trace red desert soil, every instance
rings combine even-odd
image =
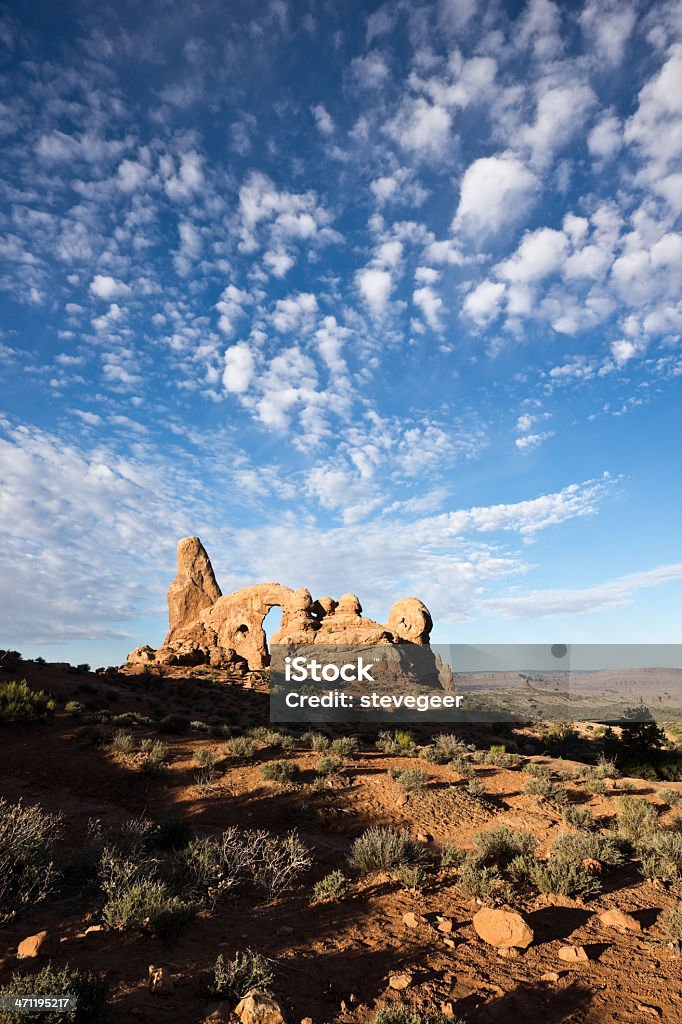
[[[347,782],[313,789],[318,753],[260,750],[253,762],[221,761],[219,781],[210,796],[197,793],[192,752],[204,747],[220,752],[225,742],[197,732],[160,737],[171,749],[171,765],[160,778],[148,778],[136,769],[130,757],[84,743],[79,723],[61,709],[51,725],[2,729],[0,796],[64,813],[66,832],[62,855],[81,847],[89,819],[96,818],[111,830],[141,813],[155,820],[187,815],[199,832],[216,833],[230,825],[286,832],[294,827],[314,855],[314,864],[299,892],[267,904],[244,900],[202,913],[170,947],[143,933],[83,932],[101,919],[96,898],[85,908],[79,894],[48,899],[0,930],[0,986],[17,970],[16,949],[21,940],[44,928],[60,940],[52,962],[105,973],[111,987],[114,1022],[136,1017],[151,1022],[202,1022],[218,1005],[208,990],[210,970],[219,952],[228,959],[247,946],[279,961],[277,992],[288,1006],[292,1024],[310,1016],[314,1024],[366,1022],[378,1006],[402,1001],[479,1024],[508,1021],[518,1024],[640,1024],[649,1020],[682,1021],[682,973],[656,918],[676,900],[662,885],[641,879],[631,864],[609,871],[602,893],[587,902],[536,896],[521,908],[536,937],[525,951],[498,951],[478,938],[470,922],[481,904],[461,898],[455,870],[431,872],[422,891],[410,891],[386,875],[353,882],[351,893],[339,902],[310,906],[311,884],[336,868],[344,870],[351,843],[369,825],[388,824],[426,840],[425,848],[436,863],[439,846],[446,842],[470,848],[472,832],[493,823],[531,830],[541,841],[541,853],[562,828],[561,815],[523,792],[526,775],[484,764],[473,769],[485,788],[485,798],[470,796],[451,767],[383,754],[373,749],[374,732],[359,752],[347,758]],[[219,688],[199,679],[108,679],[27,663],[17,676],[68,700],[103,701],[112,712],[178,712],[193,720],[210,718]],[[267,698],[262,689],[233,684],[221,686],[227,724],[244,728],[267,723]],[[303,773],[295,787],[287,789],[261,780],[259,765],[282,757],[296,762]],[[388,771],[419,766],[430,776],[427,792],[404,801]],[[641,933],[623,933],[600,926],[597,914],[613,907],[628,912],[642,924]],[[150,994],[146,984],[149,963],[169,967],[176,990],[167,998]],[[596,816],[614,816],[621,783],[619,787],[586,803]],[[590,962],[573,966],[557,957],[563,945],[584,946]],[[656,784],[631,779],[631,786],[661,807]],[[411,975],[410,987],[395,992],[388,981],[397,972]],[[153,728],[134,727],[135,738],[158,735]],[[566,770],[579,764],[534,758]],[[402,918],[409,911],[418,917],[414,928]],[[682,791],[682,782],[665,786]]]

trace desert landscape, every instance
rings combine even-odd
[[[18,651],[0,653],[0,732],[3,754],[0,799],[0,991],[4,997],[77,994],[76,1011],[49,1014],[55,1020],[235,1021],[244,1024],[430,1024],[494,1022],[513,1014],[517,1021],[608,1023],[679,1019],[682,1012],[682,733],[637,716],[617,730],[592,722],[468,724],[453,731],[426,725],[274,727],[269,722],[267,643],[257,635],[271,598],[254,613],[252,600],[224,599],[239,620],[251,609],[249,650],[199,644],[192,623],[205,603],[199,581],[215,577],[197,537],[179,544],[179,571],[168,592],[170,633],[161,649],[138,648],[120,669],[24,661]],[[428,641],[429,612],[413,599],[422,631],[416,641]],[[378,628],[355,611],[346,618],[350,630]],[[18,1012],[2,1003],[0,1021],[14,1021]],[[177,637],[179,606],[190,625]],[[222,633],[241,639],[229,616]],[[395,633],[384,642],[413,644]]]

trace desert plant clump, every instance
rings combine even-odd
[[[458,887],[465,898],[481,900],[485,904],[492,905],[499,902],[509,902],[511,897],[510,888],[505,882],[499,870],[495,865],[489,866],[482,864],[476,856],[468,855],[461,864],[457,880]]]
[[[55,708],[55,702],[53,698],[43,691],[36,691],[31,689],[27,682],[24,680],[20,682],[12,681],[0,681],[0,723],[33,722],[44,722],[50,720],[53,716]]]
[[[636,844],[640,858],[640,870],[643,876],[647,878],[670,882],[675,882],[682,878],[682,832],[664,832],[660,831],[643,839],[640,843]]]
[[[289,784],[293,782],[298,775],[300,770],[295,763],[283,760],[275,760],[261,765],[260,772],[262,778],[267,781],[272,781],[281,784]]]
[[[547,777],[540,776],[531,779],[526,785],[525,792],[534,796],[539,803],[548,803],[558,808],[564,807],[568,802],[568,795],[565,789],[559,784],[553,782]]]
[[[316,883],[313,888],[312,900],[310,901],[314,904],[331,902],[339,900],[345,896],[349,891],[351,886],[350,880],[339,870],[334,870]]]
[[[663,929],[670,938],[678,943],[682,943],[682,902],[671,907],[660,916],[659,921]]]
[[[533,778],[549,778],[552,773],[551,768],[547,765],[536,762],[530,762],[523,767],[522,771]]]
[[[224,753],[229,756],[246,758],[250,758],[254,755],[256,747],[253,739],[246,736],[235,736],[227,740],[224,746]]]
[[[211,748],[201,748],[193,752],[193,758],[200,768],[214,769],[220,759],[218,755]]]
[[[332,753],[343,757],[351,755],[357,751],[359,746],[357,738],[353,736],[348,737],[339,737],[333,740],[330,745],[330,749]]]
[[[440,867],[446,869],[460,867],[467,855],[463,850],[451,843],[444,843],[441,848],[440,859]]]
[[[428,782],[428,777],[425,772],[418,768],[412,768],[399,773],[395,780],[397,785],[404,795],[412,795],[422,793],[426,790]]]
[[[657,794],[658,798],[669,806],[674,807],[682,803],[682,791],[664,788],[659,790]]]
[[[112,749],[120,753],[131,754],[136,748],[136,743],[132,733],[120,728],[114,735],[111,742]]]
[[[11,804],[0,797],[0,926],[12,920],[21,908],[44,900],[51,892],[57,878],[57,873],[53,861],[54,847],[61,834],[63,817],[45,812],[37,805],[24,806],[22,802]]]
[[[363,875],[394,869],[403,864],[418,863],[423,853],[418,845],[411,840],[406,832],[398,832],[387,826],[376,826],[368,829],[354,841],[349,858],[350,865]]]
[[[267,991],[275,976],[272,963],[261,954],[248,948],[241,952],[237,952],[232,960],[226,962],[222,954],[218,956],[213,969],[213,990],[216,995],[229,999],[235,1004],[252,990]]]
[[[585,899],[601,891],[601,884],[598,878],[584,868],[568,860],[557,860],[551,859],[546,862],[538,861],[530,868],[529,879],[540,893]]]
[[[401,884],[405,889],[417,891],[423,888],[426,880],[426,875],[421,866],[417,864],[400,864],[392,873],[393,878]]]
[[[465,758],[461,756],[455,756],[450,762],[450,767],[465,780],[469,780],[474,778],[474,770],[469,761]]]
[[[533,852],[537,844],[537,840],[530,832],[521,829],[515,830],[510,829],[505,826],[495,826],[478,831],[473,837],[475,853],[479,860],[497,862],[510,860],[518,855],[528,855]]]
[[[466,789],[471,796],[481,799],[480,798],[484,797],[486,792],[483,783],[478,779],[473,777],[469,779]]]
[[[343,771],[344,763],[342,758],[333,754],[322,756],[318,762],[315,769],[318,776],[327,777],[338,775]]]
[[[626,860],[624,846],[628,845],[614,835],[607,835],[591,832],[561,832],[552,842],[549,852],[551,860],[574,864],[579,867],[587,860],[594,861],[610,866],[622,865]]]
[[[329,748],[330,742],[329,738],[322,733],[310,730],[303,734],[301,738],[303,743],[313,752],[324,752]]]
[[[582,831],[590,831],[596,827],[595,820],[589,808],[572,805],[568,805],[563,811],[562,815],[565,822],[571,826]]]
[[[653,834],[658,829],[658,815],[656,807],[644,798],[625,796],[620,798],[617,815],[618,825],[618,830],[623,837],[635,843]]]
[[[115,847],[106,847],[102,854],[99,867],[99,882],[106,899],[102,911],[102,918],[106,926],[113,930],[122,931],[147,928],[168,942],[191,920],[196,911],[196,906],[171,893],[166,882],[157,876],[157,863],[143,857],[127,858]]]
[[[415,749],[414,739],[411,732],[404,730],[396,730],[392,732],[384,730],[379,732],[375,745],[377,749],[386,754],[390,754],[407,756],[413,753]]]
[[[143,756],[140,765],[141,770],[146,774],[152,777],[157,776],[162,773],[167,766],[168,761],[169,749],[165,744],[158,740],[144,739],[140,744],[139,750]]]
[[[370,1024],[465,1024],[462,1019],[435,1013],[425,1013],[406,1003],[396,1003],[389,1006],[379,1008],[372,1018]]]
[[[194,732],[203,733],[208,733],[210,729],[210,725],[206,722],[201,720],[194,720],[190,722],[190,730]]]
[[[106,981],[93,973],[71,968],[68,964],[58,968],[49,963],[36,973],[30,974],[15,973],[6,985],[0,988],[0,997],[43,996],[74,996],[76,1001],[76,1010],[49,1012],[48,1017],[51,1024],[97,1024],[107,1019],[107,1003],[109,991]],[[22,1013],[6,1008],[0,1008],[0,1024],[14,1024],[22,1017]]]

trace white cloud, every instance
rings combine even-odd
[[[380,318],[387,309],[392,288],[392,278],[390,272],[384,269],[368,267],[356,273],[356,282],[363,299],[374,317]]]
[[[612,114],[605,114],[600,118],[591,131],[588,137],[588,148],[591,155],[601,160],[605,160],[615,155],[623,144],[622,126],[620,120]]]
[[[503,226],[513,223],[522,217],[530,205],[539,186],[538,178],[512,153],[504,153],[497,156],[480,158],[469,165],[462,178],[459,203],[452,227],[453,231],[463,230],[471,236],[484,235],[498,232]]]
[[[590,110],[596,102],[596,98],[590,86],[584,83],[579,82],[574,84],[566,84],[555,85],[543,83],[538,99],[534,123],[521,128],[517,134],[518,141],[530,148],[532,164],[539,168],[545,167],[557,151],[564,147],[576,135],[580,132]]]
[[[120,164],[117,170],[117,182],[120,189],[124,192],[130,194],[135,192],[145,183],[149,176],[149,172],[148,168],[138,161],[128,159],[124,159]]]
[[[507,619],[520,619],[559,615],[586,615],[621,607],[630,604],[638,590],[656,586],[682,579],[682,564],[674,563],[648,570],[623,576],[614,580],[588,587],[575,589],[551,589],[533,590],[521,596],[488,599],[481,602],[479,606],[486,614]]]
[[[496,270],[498,276],[512,283],[526,284],[538,281],[547,276],[558,271],[564,263],[568,249],[567,239],[563,232],[547,228],[542,228],[525,234],[518,248],[511,258],[497,265]]]
[[[390,76],[390,70],[384,57],[378,50],[372,50],[366,55],[354,58],[350,65],[350,71],[352,76],[363,90],[373,90],[382,87]]]
[[[478,326],[484,326],[499,314],[503,297],[505,292],[505,285],[500,282],[485,280],[472,290],[466,297],[463,304],[463,309],[466,315],[472,318]]]
[[[130,292],[129,286],[111,276],[98,274],[93,279],[90,285],[90,292],[98,298],[108,301],[115,297],[124,295]]]
[[[611,353],[617,365],[621,367],[638,355],[642,354],[645,348],[643,344],[639,342],[635,342],[625,339],[621,339],[611,343]]]
[[[249,293],[230,284],[223,291],[219,301],[215,307],[220,315],[218,325],[220,330],[228,337],[235,333],[237,321],[244,315],[245,307],[253,301]]]
[[[223,386],[227,392],[235,394],[243,394],[248,390],[254,378],[256,366],[254,354],[249,345],[244,342],[239,342],[226,350],[224,354]]]
[[[619,64],[622,60],[627,41],[631,34],[637,19],[635,5],[619,0],[589,0],[580,16],[580,21],[587,43],[593,47],[600,64],[606,63],[613,66]]]
[[[189,200],[204,186],[203,160],[200,154],[195,151],[189,151],[181,154],[178,172],[173,171],[167,179],[164,186],[165,191],[169,198],[175,201]]]
[[[519,437],[515,439],[515,445],[518,450],[525,453],[537,449],[546,440],[552,436],[551,432],[544,431]]]
[[[277,300],[271,319],[276,330],[283,333],[291,332],[312,327],[312,317],[317,313],[318,307],[315,295],[311,293],[303,293],[299,292],[288,296],[283,299]]]
[[[428,284],[414,290],[413,295],[413,302],[420,308],[427,323],[437,333],[441,333],[443,326],[441,317],[444,307],[443,301],[431,286]]]
[[[432,157],[440,157],[444,152],[450,139],[450,131],[452,119],[448,110],[443,106],[431,103],[422,97],[406,98],[396,118],[387,125],[388,134],[404,149],[425,158]]]
[[[313,115],[318,129],[323,136],[330,137],[334,132],[334,123],[331,116],[323,104],[319,103],[310,108]]]

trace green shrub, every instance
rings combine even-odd
[[[338,737],[331,742],[330,747],[332,753],[343,757],[348,756],[356,752],[359,746],[357,737]]]
[[[420,768],[412,768],[399,773],[395,778],[396,783],[402,792],[406,795],[423,793],[426,790],[428,782],[428,777]]]
[[[112,741],[112,747],[115,751],[128,754],[133,752],[136,747],[136,743],[132,733],[122,730],[118,730],[114,735]]]
[[[441,868],[446,869],[456,867],[460,867],[466,857],[466,853],[461,849],[450,843],[444,843],[441,848],[440,861]]]
[[[462,1019],[435,1013],[425,1013],[406,1003],[396,1003],[389,1006],[379,1008],[371,1019],[371,1024],[465,1024]]]
[[[504,881],[497,866],[487,866],[481,863],[477,857],[469,855],[463,860],[459,873],[457,883],[462,895],[469,899],[478,899],[487,904],[508,901],[510,896],[509,888]]]
[[[59,1010],[50,1012],[46,1015],[51,1024],[98,1024],[108,1018],[107,1008],[108,988],[106,981],[93,973],[71,968],[68,964],[57,968],[50,963],[37,972],[30,974],[15,973],[7,984],[0,989],[0,997],[39,996],[76,996],[76,1010],[68,1012]],[[26,1015],[21,1012],[8,1009],[0,1009],[0,1024],[15,1024]]]
[[[168,762],[169,748],[163,743],[157,740],[145,739],[140,744],[140,752],[144,755],[139,767],[144,773],[153,777],[159,775],[166,767]]]
[[[344,897],[350,889],[350,880],[339,870],[335,870],[316,883],[313,888],[312,903],[314,904],[330,902],[338,900]]]
[[[530,762],[523,767],[522,771],[533,778],[549,778],[553,772],[548,765],[536,762]]]
[[[268,747],[275,748],[282,748],[284,743],[287,738],[284,733],[270,729],[266,727],[256,727],[250,730],[250,734],[252,738],[262,743]]]
[[[86,711],[86,708],[81,702],[74,700],[70,700],[65,705],[64,711],[69,714],[74,718],[79,720]],[[115,721],[120,720],[124,716],[117,716]]]
[[[531,779],[527,784],[525,788],[526,793],[535,796],[539,803],[547,802],[556,807],[564,807],[568,802],[568,795],[564,788],[559,784],[553,782],[548,778],[540,776]]]
[[[469,780],[474,778],[474,771],[469,761],[463,757],[457,756],[450,761],[451,768],[465,780]]]
[[[581,866],[584,860],[593,860],[611,866],[615,866],[624,863],[625,859],[623,844],[617,837],[587,832],[561,832],[552,843],[549,851],[551,860],[554,860]]]
[[[658,791],[657,796],[666,804],[671,807],[677,806],[680,803],[682,803],[682,791],[664,788]]]
[[[601,796],[606,793],[606,786],[604,782],[601,778],[594,776],[588,776],[583,785],[584,790],[592,795]]]
[[[454,734],[440,733],[433,738],[433,743],[439,756],[443,758],[444,762],[450,761],[454,758],[463,756],[468,753],[468,749],[465,743],[459,737]]]
[[[287,784],[292,782],[299,774],[299,769],[297,764],[283,760],[278,760],[262,764],[260,772],[262,778],[267,781],[273,781],[282,784]]]
[[[426,880],[426,876],[420,865],[416,864],[400,864],[392,873],[394,879],[399,882],[405,889],[412,890],[418,890],[422,888]]]
[[[57,877],[53,861],[54,847],[61,833],[62,817],[44,812],[38,805],[25,806],[20,802],[12,805],[0,797],[0,925],[11,921],[22,907],[31,906],[45,899],[52,889]]]
[[[301,738],[304,744],[310,748],[313,752],[324,752],[329,748],[330,742],[328,738],[323,733],[312,731],[307,731]]]
[[[387,826],[376,826],[368,829],[353,842],[348,863],[363,875],[393,869],[400,865],[418,862],[421,858],[422,852],[418,845],[410,840],[406,832],[398,832]]]
[[[541,893],[584,899],[601,891],[601,883],[597,877],[568,860],[557,860],[551,859],[546,862],[537,861],[533,866],[529,875],[530,880]]]
[[[190,728],[192,732],[207,733],[210,731],[210,724],[201,720],[195,720],[190,722]]]
[[[682,833],[676,832],[658,832],[646,838],[638,844],[641,860],[640,871],[644,877],[674,882],[682,878]]]
[[[415,746],[412,734],[406,730],[396,730],[392,733],[388,731],[384,730],[379,733],[375,745],[377,749],[386,754],[402,755],[406,756],[414,752]]]
[[[537,839],[529,832],[523,829],[513,830],[503,826],[494,826],[478,831],[473,837],[475,852],[478,858],[483,861],[502,861],[509,860],[519,855],[532,854],[537,844]]]
[[[0,723],[35,722],[50,720],[54,714],[55,702],[53,698],[43,691],[35,691],[30,688],[25,680],[20,682],[12,681],[0,681]]]
[[[593,815],[589,808],[570,805],[563,810],[563,818],[565,822],[573,827],[582,831],[588,831],[594,829],[596,825]]]
[[[326,777],[336,775],[343,771],[344,763],[341,757],[333,755],[326,755],[321,758],[317,764],[315,771],[319,776]]]
[[[662,927],[672,940],[682,943],[682,903],[678,903],[676,906],[672,906],[661,916],[659,920]]]
[[[617,814],[619,833],[633,842],[637,842],[653,834],[658,829],[658,814],[655,806],[643,798],[625,796],[620,798]]]
[[[214,768],[221,758],[211,749],[207,748],[201,748],[193,752],[193,759],[196,761],[200,768]]]
[[[224,753],[229,756],[248,758],[252,757],[255,752],[255,744],[254,740],[246,736],[236,736],[227,740],[224,746]]]
[[[159,731],[166,734],[180,735],[189,731],[190,725],[189,719],[184,716],[177,714],[169,714],[161,719],[158,725]]]
[[[262,955],[248,948],[242,952],[237,952],[231,961],[225,962],[222,954],[218,956],[213,969],[214,976],[213,987],[214,992],[236,1004],[250,991],[254,989],[267,991],[275,976],[271,962]]]
[[[473,777],[468,781],[467,788],[467,792],[472,796],[479,798],[485,797],[485,788],[482,782],[478,779]]]

